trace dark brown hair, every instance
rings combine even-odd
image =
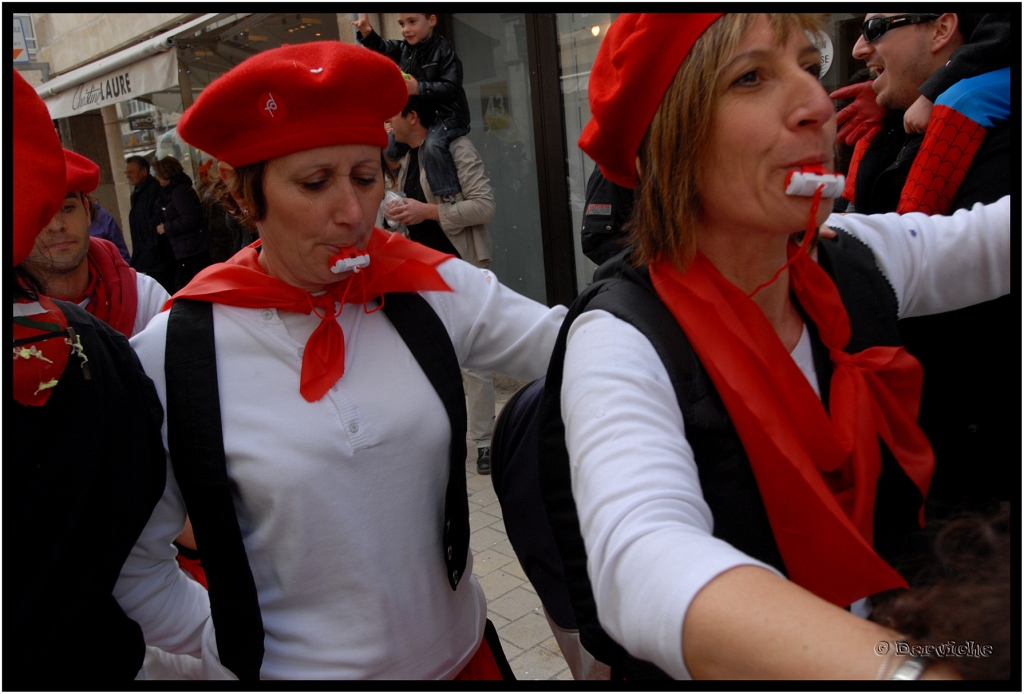
[[[162,178],[168,181],[183,172],[183,168],[180,162],[172,156],[165,156],[152,164],[152,169]]]
[[[429,129],[436,121],[436,110],[419,95],[410,95],[406,105],[401,112],[402,117],[407,117],[410,112],[416,112],[422,126]]]
[[[964,516],[939,525],[932,533],[934,537],[927,560],[915,576],[910,577],[911,590],[893,591],[878,598],[870,619],[902,633],[908,642],[921,645],[943,646],[953,642],[960,647],[974,643],[974,650],[966,655],[946,654],[940,660],[951,666],[965,679],[1009,680],[1011,676],[1011,597],[1011,550],[1010,511],[1006,509],[994,516]]]
[[[218,202],[225,212],[237,220],[248,229],[256,229],[256,223],[266,218],[267,206],[264,190],[264,176],[267,162],[263,161],[236,168],[234,177],[228,182],[218,175],[209,177],[209,184],[204,195]],[[242,200],[241,206],[236,199],[236,195]]]

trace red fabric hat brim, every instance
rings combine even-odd
[[[18,266],[27,258],[39,233],[52,219],[61,206],[66,192],[65,183],[66,179],[65,162],[60,141],[46,106],[36,92],[15,69],[13,91],[13,172],[14,244],[13,267]]]
[[[242,166],[314,148],[344,144],[365,144],[383,148],[388,144],[383,122],[402,110],[408,98],[406,85],[396,64],[386,57],[361,46],[329,41],[286,46],[263,52],[246,60],[210,84],[185,113],[178,125],[178,133],[185,142],[234,167]]]
[[[622,14],[612,24],[600,48],[591,72],[588,89],[592,116],[577,143],[600,167],[605,177],[616,184],[632,189],[637,185],[635,162],[644,136],[672,80],[696,41],[721,15],[715,14]]]
[[[100,177],[100,168],[94,161],[69,150],[63,149],[66,167],[66,192],[92,193],[98,186]]]

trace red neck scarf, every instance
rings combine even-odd
[[[166,304],[166,309],[178,298],[188,298],[247,308],[270,308],[303,314],[316,313],[321,322],[308,339],[303,354],[299,390],[305,400],[312,402],[319,400],[344,374],[345,353],[343,332],[337,320],[345,303],[364,304],[390,292],[452,291],[436,270],[436,266],[452,256],[435,251],[396,234],[374,229],[366,250],[370,256],[370,264],[359,272],[331,285],[324,294],[316,296],[267,275],[258,262],[257,243],[241,251],[226,262],[210,266],[202,271]]]
[[[880,436],[923,496],[928,489],[935,461],[931,447],[916,423],[923,379],[920,364],[901,347],[872,347],[853,355],[843,352],[851,333],[849,319],[834,282],[818,264],[791,244],[790,289],[816,326],[833,364],[828,413],[761,310],[744,292],[724,278],[709,260],[700,253],[684,274],[662,259],[650,264],[650,274],[656,291],[685,332],[718,391],[746,450],[780,551],[792,581],[841,607],[879,591],[907,585],[901,576],[873,550],[873,518],[877,481],[881,471]]]
[[[87,298],[91,301],[85,306],[88,312],[128,337],[132,337],[138,306],[138,294],[136,280],[136,271],[125,262],[114,244],[104,239],[91,238],[88,256],[90,282],[83,294],[73,300],[77,304]]]
[[[14,348],[14,396],[16,401],[22,405],[39,407],[45,404],[63,372],[69,359],[71,344],[66,332],[68,325],[66,317],[49,297],[40,296],[38,302],[22,301],[16,302],[13,328]]]

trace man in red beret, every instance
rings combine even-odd
[[[202,632],[210,613],[207,593],[178,570],[171,547],[138,541],[146,522],[165,523],[182,504],[175,485],[167,485],[167,463],[160,437],[161,410],[156,390],[124,336],[76,305],[46,296],[25,264],[41,231],[56,216],[73,217],[71,206],[86,216],[80,193],[65,198],[66,177],[77,191],[87,188],[72,175],[47,109],[33,88],[14,69],[13,100],[13,159],[7,166],[13,180],[13,326],[14,348],[11,453],[5,466],[8,510],[18,521],[18,530],[5,536],[4,554],[18,568],[5,574],[6,586],[18,599],[8,602],[4,625],[15,635],[4,644],[4,686],[16,690],[89,688],[146,677],[143,665],[146,642],[197,658],[203,653]],[[138,599],[137,584],[145,579],[178,586],[188,599],[176,613]],[[65,242],[53,244],[53,254],[82,246],[68,234]]]
[[[25,262],[25,267],[44,288],[49,296],[74,302],[128,337],[142,330],[152,317],[160,312],[169,295],[159,283],[147,275],[137,272],[127,264],[114,244],[104,239],[90,237],[89,231],[93,210],[87,195],[95,189],[99,180],[99,168],[94,162],[74,152],[64,150],[67,182],[67,191],[60,209],[36,238],[34,245]]]

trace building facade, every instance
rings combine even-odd
[[[452,43],[464,65],[464,85],[472,115],[471,139],[481,154],[496,197],[497,215],[490,228],[494,244],[493,270],[505,285],[546,304],[569,303],[591,280],[595,266],[582,255],[580,236],[586,183],[594,165],[575,144],[590,115],[588,95],[589,72],[604,35],[617,13],[552,13],[484,12],[440,14],[437,30]],[[101,167],[100,203],[127,229],[130,189],[124,174],[124,159],[137,153],[151,160],[170,154],[179,159],[195,181],[206,154],[187,146],[176,134],[176,124],[185,110],[211,81],[252,54],[282,45],[327,40],[355,42],[354,13],[132,13],[45,13],[16,15],[23,28],[29,61],[15,63],[48,104],[66,146],[96,161]],[[860,66],[850,55],[863,16],[833,13],[825,16],[826,35],[818,40],[823,52],[822,81],[827,91],[843,86]],[[395,13],[369,14],[372,26],[386,38],[400,38]]]

